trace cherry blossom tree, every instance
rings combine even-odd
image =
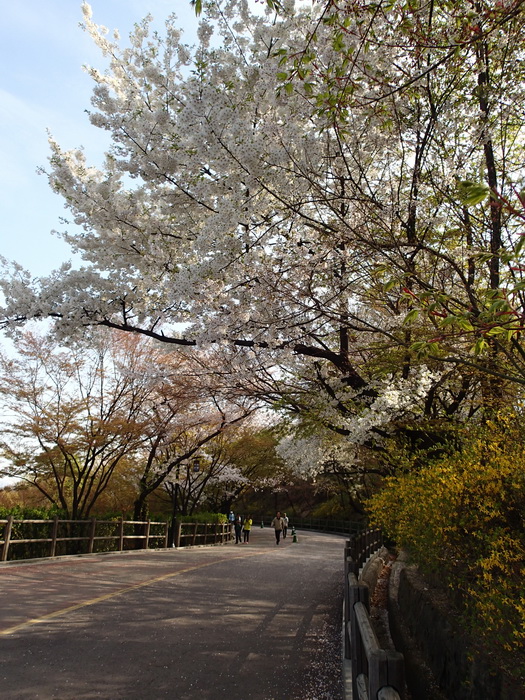
[[[220,391],[194,381],[188,359],[179,353],[170,353],[129,334],[93,334],[88,345],[85,340],[62,348],[52,339],[27,332],[20,337],[18,357],[0,356],[0,403],[3,409],[2,438],[0,445],[4,461],[0,474],[16,478],[36,488],[48,501],[67,512],[72,519],[87,517],[104,492],[111,488],[114,474],[126,472],[136,492],[135,511],[136,519],[147,516],[147,499],[171,474],[229,426],[240,422],[254,410],[253,401],[231,402]]]
[[[144,443],[134,459],[143,466],[138,473],[138,494],[134,504],[134,518],[141,519],[147,516],[149,495],[163,486],[172,497],[174,513],[191,514],[204,499],[206,486],[223,475],[227,465],[209,456],[214,444],[235,425],[246,420],[256,410],[253,402],[246,400],[235,403],[224,399],[220,394],[207,387],[204,392],[198,392],[188,383],[188,373],[179,375],[178,381],[170,381],[156,397],[150,408],[150,419]]]
[[[281,99],[276,95],[276,44],[300,26],[301,16],[292,17],[277,27],[242,10],[234,38],[229,37],[231,6],[214,19],[224,21],[224,49],[209,48],[212,15],[201,24],[201,43],[193,57],[194,70],[185,78],[193,60],[171,20],[164,39],[147,36],[147,21],[135,29],[130,48],[121,50],[91,20],[88,6],[84,6],[86,27],[112,64],[107,76],[91,70],[96,83],[92,123],[111,132],[115,144],[103,169],[88,167],[81,151],[63,152],[54,141],[50,182],[56,191],[62,193],[83,233],[63,236],[90,264],[81,270],[65,270],[35,286],[27,275],[17,269],[6,294],[5,319],[51,316],[64,333],[81,324],[100,324],[138,331],[180,345],[226,341],[246,347],[267,347],[328,360],[357,387],[366,385],[349,359],[346,320],[355,289],[348,284],[353,274],[344,249],[344,235],[328,223],[332,206],[317,198],[315,181],[332,181],[334,142],[332,135],[320,136],[308,103],[301,94]],[[172,332],[182,324],[187,328],[183,337]]]
[[[292,2],[270,3],[266,14],[252,14],[246,2],[216,0],[204,8],[196,48],[184,45],[174,17],[167,20],[165,35],[150,34],[147,20],[137,26],[127,47],[94,23],[89,6],[84,4],[84,25],[110,64],[106,73],[89,68],[95,84],[91,122],[109,133],[113,144],[102,167],[88,165],[81,149],[66,152],[51,138],[50,185],[63,196],[77,230],[61,234],[86,263],[78,270],[66,265],[49,278],[38,281],[15,265],[4,281],[4,327],[11,329],[31,318],[53,318],[58,337],[65,337],[80,326],[101,326],[139,333],[178,347],[229,347],[238,367],[231,380],[308,421],[362,444],[361,430],[378,440],[399,413],[426,417],[468,415],[495,396],[505,401],[508,382],[525,384],[521,329],[522,311],[521,224],[516,196],[523,181],[522,53],[523,1],[489,2],[329,2],[295,7]]]
[[[286,475],[283,463],[275,452],[278,439],[276,425],[268,425],[266,421],[262,421],[259,415],[252,420],[226,431],[207,448],[208,460],[212,465],[216,465],[216,473],[207,486],[205,497],[211,508],[227,514],[232,508],[234,503],[252,494],[280,487],[286,482]]]
[[[62,509],[73,519],[87,517],[98,499],[107,488],[114,473],[143,442],[146,423],[143,409],[151,390],[147,382],[140,380],[133,374],[131,361],[137,357],[122,348],[112,354],[109,339],[102,339],[89,350],[84,348],[59,349],[52,340],[27,332],[19,340],[19,355],[15,358],[3,355],[0,359],[0,397],[3,413],[1,448],[5,466],[1,470],[2,475],[13,477],[33,486],[52,504]]]

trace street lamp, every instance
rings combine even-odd
[[[172,500],[172,508],[171,529],[170,546],[175,548],[175,534],[177,522],[178,502],[179,489],[180,467],[180,462],[176,469],[176,480],[174,484],[172,483],[170,484],[170,488]]]

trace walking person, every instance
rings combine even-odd
[[[243,525],[243,542],[245,543],[249,543],[249,538],[252,525],[252,520],[250,516],[246,516],[244,520]]]
[[[271,523],[271,527],[273,527],[275,532],[276,544],[279,545],[280,541],[281,534],[283,530],[284,524],[284,520],[281,516],[280,512],[278,511],[273,519]]]
[[[235,543],[241,543],[242,523],[242,519],[240,515],[237,515],[235,519],[234,525],[235,535]]]
[[[288,525],[289,523],[289,519],[286,514],[284,512],[282,518],[284,522],[282,533],[283,535],[283,539],[286,538],[287,534]]]

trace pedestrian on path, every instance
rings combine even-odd
[[[273,527],[275,532],[276,544],[279,545],[280,541],[281,534],[283,530],[284,524],[284,520],[281,516],[280,512],[278,511],[273,519],[271,523],[271,527]]]
[[[289,519],[286,514],[284,512],[282,518],[284,523],[283,528],[283,539],[286,538],[287,534],[288,525],[289,523]]]
[[[243,539],[244,543],[249,543],[249,538],[252,525],[252,520],[250,516],[246,516],[244,520],[243,525]]]
[[[242,523],[242,519],[240,515],[237,515],[235,519],[234,527],[235,531],[235,543],[241,543]]]

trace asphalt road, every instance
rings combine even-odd
[[[176,700],[340,700],[342,696],[341,667],[341,619],[343,584],[344,537],[300,531],[295,544],[290,535],[276,547],[271,529],[254,528],[250,544],[73,557],[18,564],[0,564],[0,700],[78,700],[97,697],[107,700],[154,700],[167,697]]]

